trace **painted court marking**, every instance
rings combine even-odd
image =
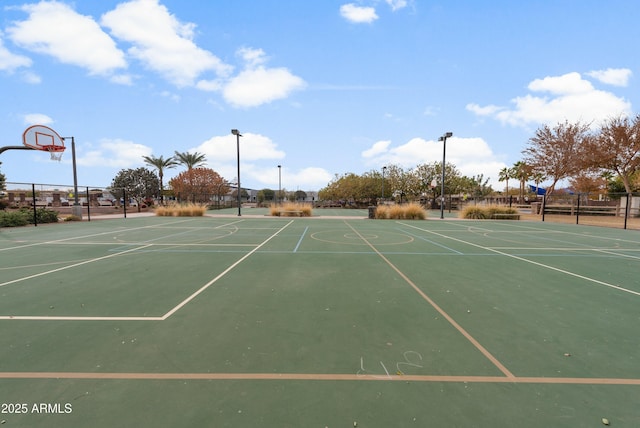
[[[378,375],[362,373],[349,374],[333,373],[153,373],[129,372],[123,373],[107,372],[103,373],[89,372],[0,372],[0,379],[29,379],[38,380],[42,379],[125,380],[231,380],[258,381],[262,380],[321,381],[387,381],[457,383],[538,384],[573,385],[640,385],[640,379],[610,378],[535,377],[516,377],[505,368],[501,370],[505,376],[475,376],[390,374],[386,366],[381,365],[387,375]],[[188,303],[276,236],[293,222],[292,220],[231,266],[225,271],[210,281],[162,317],[126,317],[114,318],[121,320],[163,320]],[[476,341],[400,271],[371,244],[362,237],[369,247],[391,267],[427,301],[463,334],[470,340]],[[35,319],[98,320],[114,320],[110,317],[43,317]],[[524,259],[460,240],[435,233],[437,235],[478,247],[500,254],[530,262]],[[534,262],[534,264],[560,271],[563,271]],[[364,372],[364,364],[361,358],[360,367]],[[346,223],[355,233],[359,234],[352,226]],[[495,360],[497,367],[505,367]],[[136,247],[126,251],[136,251]],[[106,256],[112,257],[123,253]]]
[[[286,228],[293,223],[292,219],[281,228],[244,256],[234,263],[221,273],[203,286],[198,290],[177,305],[163,316],[162,319],[165,320],[187,304],[221,278],[257,251]]]
[[[521,261],[571,276],[590,282],[635,295],[640,296],[640,292],[633,291],[619,286],[602,281],[548,265],[511,254],[477,244],[469,242],[456,238],[448,236],[432,231],[412,225],[400,222],[399,224],[416,229],[442,237],[491,252],[495,253]]]
[[[294,220],[291,220],[261,243],[230,266],[217,276],[205,284],[199,289],[178,304],[161,317],[137,317],[133,316],[123,317],[117,317],[83,316],[79,317],[73,316],[16,316],[8,315],[0,316],[0,320],[34,320],[57,321],[113,321],[117,320],[122,321],[162,321],[167,319],[220,279],[253,254],[291,224]],[[97,258],[37,274],[3,283],[0,286],[6,285],[74,267],[139,250],[152,246],[154,244],[148,244],[143,246]]]
[[[389,266],[426,301],[437,311],[459,332],[470,342],[508,378],[514,378],[515,376],[495,357],[485,348],[480,343],[433,300],[425,293],[409,278],[374,246],[363,237],[358,231],[345,221],[346,225],[353,230],[356,234],[360,235],[362,240]]]
[[[396,381],[466,383],[499,383],[522,384],[565,384],[588,385],[640,385],[640,379],[612,378],[581,378],[559,377],[523,377],[481,376],[429,375],[392,375],[384,376],[364,374],[287,373],[139,373],[130,372],[122,373],[107,372],[103,373],[87,372],[0,372],[0,379],[70,379],[113,380],[249,380],[253,381],[264,380],[351,381]]]

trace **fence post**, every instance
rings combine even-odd
[[[127,201],[126,190],[127,189],[123,188],[123,207],[124,217],[126,220],[127,216],[126,211]]]
[[[541,211],[542,217],[542,222],[544,222],[545,217],[546,199],[546,193],[545,195],[541,195],[543,196],[542,201]]]
[[[89,187],[86,187],[87,203],[87,213],[88,221],[91,221],[90,212],[90,208],[91,202],[90,198]]]
[[[627,193],[626,198],[626,202],[624,218],[624,228],[626,231],[627,227],[627,220],[629,215],[630,209],[630,205],[631,201],[630,196],[631,198],[631,193]]]
[[[577,196],[577,201],[576,218],[576,225],[579,224],[579,220],[580,204],[580,193],[578,193]]]
[[[35,185],[36,184],[32,183],[32,196],[33,214],[34,226],[37,226],[37,211],[36,200]]]

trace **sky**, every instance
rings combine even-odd
[[[46,125],[64,137],[74,137],[79,186],[107,187],[120,170],[145,166],[142,156],[171,157],[175,151],[205,154],[206,165],[233,183],[237,176],[237,141],[230,129],[240,130],[241,187],[312,191],[323,188],[338,174],[362,174],[394,163],[408,169],[423,163],[442,162],[443,144],[437,140],[446,132],[454,133],[446,142],[446,158],[465,176],[483,175],[496,190],[503,190],[506,183],[498,181],[498,171],[521,160],[529,139],[540,125],[579,120],[595,127],[613,116],[638,114],[640,59],[638,54],[640,3],[636,0],[214,0],[79,0],[38,1],[2,0],[0,12],[0,147],[21,145],[24,131],[34,124]],[[59,163],[41,151],[9,150],[0,155],[0,170],[9,182],[73,184],[70,138],[65,140],[68,148]],[[165,171],[165,182],[185,169],[181,166]]]

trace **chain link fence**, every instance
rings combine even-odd
[[[78,186],[76,195],[73,185],[66,185],[34,183],[6,182],[5,188],[0,195],[0,207],[6,210],[21,209],[33,209],[34,213],[39,209],[48,209],[58,212],[59,217],[63,220],[73,216],[82,218],[90,221],[91,217],[108,215],[118,217],[126,217],[127,211],[148,210],[147,206],[130,199],[125,202],[124,198],[117,199],[108,188],[90,186]]]

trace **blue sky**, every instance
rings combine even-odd
[[[236,141],[230,129],[241,130],[241,182],[244,188],[278,188],[278,164],[282,165],[282,187],[291,190],[319,190],[337,174],[366,172],[393,163],[407,168],[442,160],[442,145],[437,138],[449,130],[454,136],[447,141],[447,158],[465,175],[483,174],[498,191],[506,184],[497,182],[498,170],[519,161],[529,138],[540,124],[580,120],[597,125],[611,116],[635,114],[640,103],[637,78],[640,3],[635,0],[344,0],[227,0],[205,1],[165,0],[129,0],[21,1],[5,0],[0,7],[0,146],[19,145],[25,129],[34,124],[48,125],[63,136],[75,136],[79,185],[107,187],[120,169],[144,166],[142,155],[171,156],[175,150],[205,153],[208,166],[232,182],[236,176]],[[0,154],[1,170],[11,182],[72,184],[71,149],[60,163],[51,161],[45,152],[14,150]],[[167,179],[181,172],[180,167],[165,172]]]

